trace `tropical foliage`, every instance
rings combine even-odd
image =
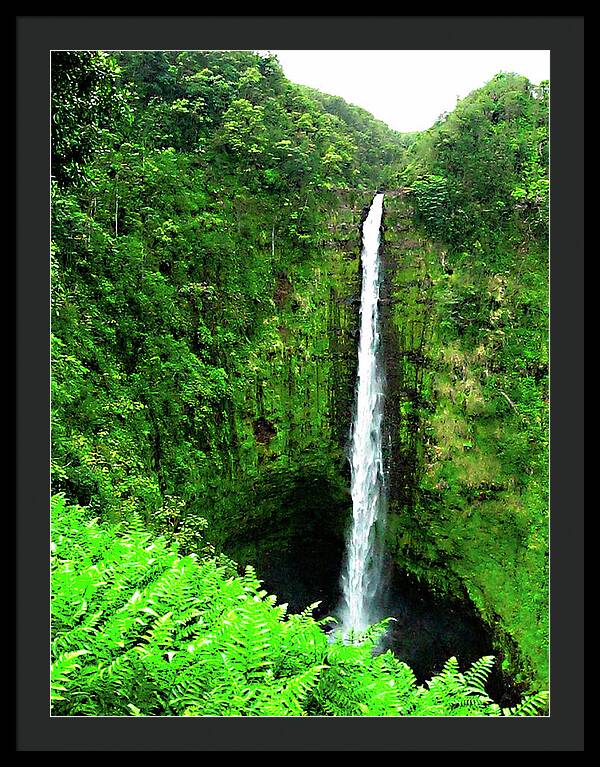
[[[408,668],[389,654],[373,654],[377,631],[358,646],[331,642],[310,612],[293,617],[262,590],[252,570],[241,576],[222,550],[243,564],[288,552],[293,539],[300,557],[339,544],[349,512],[347,465],[344,454],[355,370],[359,222],[374,189],[386,186],[386,261],[391,275],[393,330],[403,368],[397,387],[400,426],[392,451],[403,463],[391,494],[388,544],[398,565],[441,594],[468,598],[494,630],[506,669],[533,691],[547,688],[547,555],[548,346],[547,342],[548,84],[534,85],[518,75],[499,75],[422,134],[399,135],[356,106],[288,81],[275,58],[244,51],[53,52],[52,57],[52,462],[53,514],[53,672],[56,714],[261,713],[332,714],[502,713],[481,687],[490,660],[461,672],[453,661],[427,687],[419,686]],[[525,714],[543,707],[543,695],[525,701]]]
[[[457,104],[456,109],[409,145],[402,177],[409,188],[408,200],[388,202],[388,242],[401,250],[410,239],[410,261],[400,255],[396,281],[395,321],[399,338],[410,334],[410,355],[403,377],[416,385],[404,404],[403,426],[418,443],[409,462],[419,455],[411,493],[412,513],[403,515],[397,533],[405,564],[444,592],[466,590],[482,614],[505,632],[506,663],[522,679],[543,689],[548,683],[548,358],[548,82],[535,86],[522,76],[501,74]],[[408,238],[399,230],[401,216],[411,215],[411,207],[416,211]]]
[[[360,175],[366,145],[379,142],[382,126],[353,128],[325,110],[301,88],[286,81],[276,61],[247,52],[120,53],[114,57],[92,52],[53,53],[53,125],[54,167],[52,188],[53,486],[106,516],[118,516],[136,509],[148,519],[197,504],[210,492],[213,476],[229,472],[242,437],[232,415],[246,409],[261,347],[271,356],[279,353],[277,290],[291,279],[308,282],[320,263],[335,187],[366,184]],[[306,316],[300,333],[311,334],[312,306],[294,313]],[[386,145],[393,144],[395,133],[385,131]]]
[[[241,577],[235,573],[232,563],[210,554],[181,556],[176,546],[147,532],[138,516],[118,528],[105,526],[80,507],[68,507],[63,496],[52,498],[52,585],[53,629],[51,678],[53,713],[61,715],[303,716],[308,715],[357,716],[464,716],[537,714],[546,704],[546,695],[530,696],[514,709],[502,710],[485,692],[485,682],[495,659],[484,657],[462,673],[453,657],[426,686],[418,686],[411,669],[388,652],[374,656],[377,641],[386,626],[374,626],[353,645],[327,638],[322,621],[314,621],[310,607],[300,614],[291,614],[264,591],[250,566]]]

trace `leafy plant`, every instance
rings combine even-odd
[[[283,716],[329,715],[336,716],[430,716],[535,715],[546,706],[546,695],[529,697],[513,710],[502,711],[485,693],[485,682],[495,659],[483,658],[462,674],[454,658],[425,686],[417,686],[413,672],[389,651],[378,655],[374,653],[386,623],[375,626],[349,644],[339,636],[332,642],[322,628],[325,621],[312,618],[313,604],[302,613],[287,615],[287,609],[262,589],[251,566],[240,576],[212,555],[179,555],[177,545],[145,532],[139,516],[115,528],[100,523],[80,507],[67,505],[63,495],[52,498],[52,657],[51,676],[53,713],[62,715]]]

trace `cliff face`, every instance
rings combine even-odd
[[[395,564],[442,594],[468,598],[494,628],[505,666],[521,680],[542,687],[547,686],[547,561],[546,466],[543,445],[535,448],[523,418],[507,400],[506,393],[492,389],[491,381],[514,372],[503,370],[505,348],[518,337],[522,296],[525,291],[524,265],[543,275],[545,263],[541,253],[516,254],[514,274],[506,276],[475,269],[467,259],[450,270],[444,250],[424,237],[415,224],[408,196],[401,191],[386,196],[384,257],[387,277],[384,322],[387,382],[387,426],[389,434],[389,487],[388,548]],[[448,330],[453,297],[464,284],[481,307],[486,333],[473,344],[468,327],[455,338]],[[463,322],[468,313],[463,309],[457,320]],[[536,415],[542,425],[543,412]]]
[[[294,265],[277,275],[271,316],[265,320],[263,332],[255,341],[247,366],[247,386],[238,390],[234,403],[228,452],[229,477],[216,476],[202,506],[213,541],[241,564],[253,564],[272,589],[290,596],[302,610],[316,594],[327,601],[323,608],[334,606],[344,548],[344,535],[351,508],[346,450],[354,396],[360,286],[360,225],[364,210],[371,200],[371,193],[337,192],[338,202],[329,216],[326,239],[316,258]]]
[[[444,327],[448,320],[448,297],[453,285],[467,282],[475,293],[488,298],[491,339],[500,314],[514,312],[517,292],[494,274],[471,274],[468,263],[450,270],[443,248],[427,239],[416,224],[409,194],[401,189],[386,192],[382,254],[386,278],[382,291],[382,324],[386,377],[385,452],[389,492],[387,552],[397,571],[408,574],[439,596],[472,605],[492,629],[503,668],[523,683],[547,686],[547,591],[532,592],[531,583],[546,584],[544,505],[543,459],[519,480],[505,444],[523,437],[522,421],[510,406],[498,412],[499,395],[493,403],[487,387],[487,372],[502,365],[492,341],[474,346],[467,337],[452,340]],[[215,475],[202,507],[213,540],[241,564],[254,564],[269,589],[290,599],[299,610],[316,598],[323,599],[322,614],[336,607],[345,533],[351,511],[346,450],[354,394],[360,286],[360,222],[372,194],[339,192],[339,204],[329,216],[328,237],[318,257],[279,274],[273,298],[274,309],[251,353],[249,385],[238,392],[227,454],[228,479]]]

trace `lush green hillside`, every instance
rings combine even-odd
[[[501,75],[459,103],[455,111],[418,139],[403,178],[410,184],[405,194],[387,199],[386,240],[394,301],[390,352],[391,396],[396,417],[396,482],[389,532],[397,560],[438,589],[466,593],[497,632],[507,668],[520,669],[518,678],[542,688],[548,684],[548,359],[548,92],[545,84],[535,89],[522,77]]]
[[[338,121],[284,78],[275,62],[249,53],[122,54],[120,66],[103,54],[57,54],[54,59],[53,302],[53,466],[55,487],[112,519],[135,509],[151,520],[162,519],[175,526],[232,477],[254,475],[268,444],[282,459],[301,450],[325,480],[333,462],[343,463],[340,450],[351,404],[354,309],[342,300],[356,291],[358,220],[368,196],[352,192],[347,199],[333,188],[354,185],[358,164],[353,136]]]
[[[370,113],[359,107],[347,103],[340,97],[327,94],[306,86],[301,86],[302,91],[318,104],[329,114],[337,118],[341,129],[352,137],[357,148],[355,176],[357,185],[376,189],[380,187],[387,187],[394,183],[394,177],[404,161],[406,148],[415,140],[415,134],[400,134],[392,130],[383,122],[375,119]]]
[[[190,583],[212,578],[218,605],[227,579],[206,543],[268,574],[283,562],[302,561],[310,578],[296,584],[296,598],[305,605],[337,579],[351,507],[346,447],[356,372],[360,222],[374,190],[385,185],[386,336],[391,467],[389,549],[398,565],[444,595],[472,602],[493,629],[504,665],[527,686],[547,687],[547,87],[533,88],[523,77],[500,76],[459,104],[454,112],[423,134],[402,136],[343,100],[288,82],[275,59],[248,52],[55,52],[52,59],[52,488],[100,519],[99,537],[115,543],[118,527],[136,518],[137,534],[163,551],[165,568],[190,568]],[[118,677],[129,690],[111,713],[128,711],[184,713],[188,705],[172,708],[167,666],[137,698],[131,677]],[[56,568],[86,568],[94,544],[81,514],[58,504],[53,515],[58,536],[83,535],[77,555],[61,554]],[[328,709],[301,696],[324,675],[308,665],[287,703],[309,714]],[[285,620],[271,604],[258,597],[262,617],[283,637]],[[264,714],[283,683],[272,678],[254,702]],[[72,623],[56,623],[57,638],[87,624],[83,611]],[[68,679],[80,680],[86,657],[71,656]],[[330,663],[322,639],[318,665]],[[60,653],[84,648],[60,643]],[[59,599],[88,599],[65,591]],[[201,566],[184,557],[199,554]],[[192,713],[204,706],[194,697]]]

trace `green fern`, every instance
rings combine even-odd
[[[424,686],[417,685],[413,671],[390,652],[377,654],[377,646],[388,624],[385,620],[348,642],[338,635],[330,642],[323,628],[331,619],[314,620],[312,604],[299,614],[287,614],[287,607],[263,590],[253,568],[248,567],[242,576],[233,575],[230,561],[211,554],[181,556],[175,543],[146,534],[138,516],[118,528],[101,525],[81,508],[68,506],[61,495],[52,501],[52,586],[51,697],[53,713],[64,715],[111,716],[483,716],[533,716],[547,709],[547,695],[543,692],[525,698],[517,707],[501,710],[488,696],[484,689],[495,659],[484,656],[463,673],[454,657],[448,660],[441,672]]]
[[[61,693],[67,690],[67,685],[71,680],[71,676],[81,667],[76,659],[88,652],[83,649],[60,654],[51,665],[51,700],[54,701],[66,699]]]
[[[543,712],[547,709],[549,701],[549,696],[546,690],[527,697],[516,706],[509,708],[502,709],[505,716],[536,716]]]

